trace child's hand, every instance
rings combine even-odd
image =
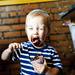
[[[15,50],[17,48],[21,48],[21,47],[20,43],[11,43],[10,45],[9,43],[8,49],[13,50]]]
[[[46,60],[42,57],[44,56],[38,56],[38,59],[33,60],[32,63],[33,67],[35,72],[39,74],[43,73],[43,71],[44,71],[47,64],[46,65]]]
[[[21,48],[21,47],[20,43],[12,43],[10,44],[9,44],[8,48],[4,50],[1,56],[2,61],[3,60],[7,60],[10,55],[13,51],[15,51],[16,48]]]

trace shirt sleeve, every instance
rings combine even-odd
[[[20,53],[21,49],[17,48],[17,50],[16,48],[12,54],[12,60],[15,61],[20,59],[20,55],[21,51]]]
[[[16,48],[12,54],[12,59],[13,61],[18,60],[20,60],[20,57],[23,52],[25,49],[23,48],[27,48],[27,43],[26,42],[22,42],[21,44],[21,48]]]
[[[13,61],[20,60],[20,57],[22,50],[23,43],[21,43],[21,48],[16,48],[12,54],[12,59]]]
[[[53,66],[57,68],[62,69],[63,67],[62,62],[61,64],[61,60],[59,56],[59,55],[55,49],[52,51],[53,55],[52,53],[52,58]]]

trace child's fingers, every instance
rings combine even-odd
[[[21,48],[21,47],[20,43],[14,43],[13,45],[13,49],[20,48]]]
[[[12,48],[13,46],[13,49],[19,48],[18,47],[19,44],[18,43],[13,43]]]
[[[15,50],[13,49],[20,48],[21,48],[21,45],[18,43],[12,43],[9,45],[9,49],[13,50],[12,49]]]
[[[14,43],[13,46],[14,49],[19,48],[19,43]]]
[[[19,43],[18,48],[21,48],[21,44],[20,45]]]
[[[12,44],[13,43],[9,44],[8,48],[11,49],[13,48]]]

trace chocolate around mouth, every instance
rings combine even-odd
[[[36,46],[39,47],[43,46],[43,44],[40,39],[39,37],[33,37],[35,38],[31,38],[32,43]]]
[[[41,40],[38,38],[40,37],[34,37],[36,38],[32,38],[32,42]]]
[[[33,41],[38,40],[39,40],[39,37],[35,38],[33,38]]]
[[[34,45],[38,46],[39,45],[41,41],[40,41],[39,37],[34,37],[36,38],[32,38],[31,41],[32,41]]]

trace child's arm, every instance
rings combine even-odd
[[[1,57],[2,60],[7,60],[10,55],[16,48],[20,48],[21,47],[19,43],[13,43],[9,44],[8,48],[3,51]]]

